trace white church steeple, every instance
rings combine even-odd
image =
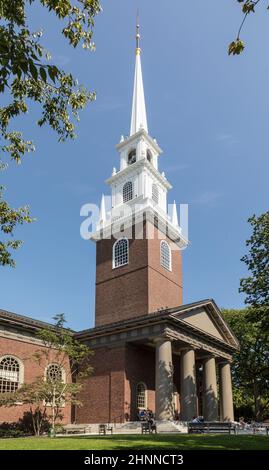
[[[145,100],[143,83],[141,63],[140,33],[139,30],[139,24],[137,21],[136,32],[136,53],[135,72],[133,93],[132,110],[131,122],[130,133],[130,137],[141,129],[143,129],[148,132],[147,120]]]
[[[151,221],[159,221],[159,230],[165,233],[169,230],[170,234],[177,244],[181,245],[187,243],[181,236],[175,203],[173,207],[171,217],[168,212],[167,201],[168,191],[172,188],[163,171],[159,171],[159,158],[162,152],[155,138],[151,137],[148,130],[141,64],[141,57],[139,25],[137,20],[136,33],[136,57],[130,135],[127,137],[121,136],[120,141],[116,146],[120,159],[119,169],[113,168],[112,175],[105,181],[111,188],[111,210],[106,213],[104,196],[102,200],[99,221],[96,232],[91,239],[99,240],[101,230],[104,238],[113,230],[119,230],[123,227],[132,226],[136,217]]]

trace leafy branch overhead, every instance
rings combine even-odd
[[[95,99],[95,94],[79,84],[72,74],[61,69],[51,62],[51,57],[49,53],[41,42],[43,31],[35,32],[30,30],[27,14],[31,12],[30,5],[39,3],[57,17],[63,27],[61,33],[75,49],[80,43],[84,49],[92,51],[96,48],[92,40],[95,16],[101,11],[99,0],[0,0],[0,92],[4,97],[5,105],[0,107],[0,170],[6,154],[14,161],[20,163],[22,158],[25,154],[34,150],[33,141],[25,139],[21,131],[13,128],[12,122],[15,118],[27,114],[32,103],[36,103],[39,107],[41,114],[38,122],[39,126],[49,125],[58,135],[60,141],[75,137],[75,122],[79,120],[79,110],[83,109],[88,102]],[[15,265],[8,248],[15,248],[16,242],[6,244],[2,241],[0,255],[0,264]],[[27,219],[17,218],[18,223],[29,222],[28,212],[24,212]],[[1,211],[5,206],[2,191],[0,197]],[[4,229],[1,224],[1,230],[6,233]],[[13,220],[13,230],[16,225]]]
[[[231,55],[238,55],[242,53],[245,47],[245,45],[240,35],[245,22],[249,14],[255,13],[255,9],[256,5],[261,1],[259,0],[235,0],[239,3],[242,4],[241,7],[242,8],[243,18],[238,31],[236,39],[229,44],[228,50],[228,54]],[[266,9],[269,9],[268,5]]]

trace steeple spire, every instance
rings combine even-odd
[[[136,54],[135,73],[133,95],[132,110],[131,125],[130,132],[130,136],[136,133],[142,128],[148,133],[146,110],[144,93],[141,63],[140,33],[139,19],[137,14],[136,35]]]

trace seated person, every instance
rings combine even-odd
[[[201,423],[200,417],[197,416],[196,418],[194,415],[192,422],[193,423]]]
[[[157,432],[157,428],[156,423],[153,417],[153,415],[148,421],[149,429],[150,433],[154,432],[154,430],[156,434]]]

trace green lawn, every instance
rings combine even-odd
[[[269,436],[252,436],[206,435],[164,435],[131,435],[103,436],[99,437],[93,436],[88,437],[38,438],[33,437],[27,438],[0,439],[0,450],[50,450],[54,449],[61,450],[109,450],[134,449],[138,450],[153,449],[172,449],[185,450],[192,449],[239,450],[269,450]]]

